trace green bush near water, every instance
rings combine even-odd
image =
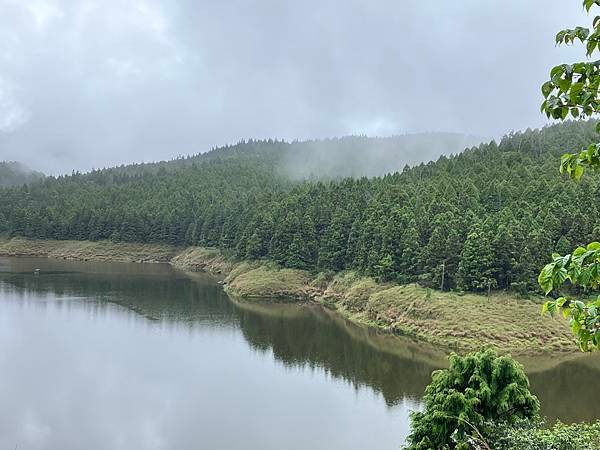
[[[489,423],[514,424],[519,421],[535,419],[539,411],[539,401],[529,390],[529,382],[521,365],[509,356],[498,356],[494,350],[488,349],[463,356],[452,354],[449,358],[449,368],[433,372],[431,384],[426,388],[424,399],[426,410],[412,413],[411,418],[412,431],[408,438],[407,450],[435,450],[454,449],[467,450],[479,444],[486,445],[486,437],[491,433]]]
[[[539,401],[529,390],[529,383],[521,365],[509,356],[498,356],[494,350],[489,349],[460,356],[454,354],[449,357],[449,368],[433,372],[431,384],[425,389],[425,411],[411,413],[412,428],[404,450],[600,450],[600,420],[593,423],[564,424],[558,421],[550,427],[539,417]]]

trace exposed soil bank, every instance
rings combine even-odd
[[[577,352],[571,333],[565,321],[540,316],[541,299],[524,299],[502,292],[493,293],[490,297],[468,293],[463,295],[457,293],[433,291],[416,285],[401,286],[381,283],[353,272],[314,275],[301,270],[283,269],[272,263],[261,261],[240,261],[224,256],[219,250],[194,247],[180,248],[167,245],[74,241],[51,241],[14,238],[0,240],[0,256],[34,256],[93,261],[146,262],[169,263],[182,270],[208,272],[224,280],[226,292],[239,300],[263,299],[267,298],[291,301],[311,301],[323,304],[351,320],[393,333],[410,335],[437,345],[463,351],[493,346],[516,355],[532,355],[562,352]]]

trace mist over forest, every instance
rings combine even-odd
[[[352,136],[322,140],[315,140],[299,143],[292,143],[289,149],[282,155],[280,169],[283,174],[293,179],[321,178],[368,177],[378,176],[403,170],[404,167],[435,160],[440,156],[460,153],[465,149],[478,145],[485,139],[456,133],[432,133],[434,132],[385,137]]]
[[[181,156],[172,160],[146,163],[137,163],[99,170],[108,170],[118,173],[155,173],[161,169],[171,171],[187,167],[194,167],[208,160],[221,159],[240,159],[252,164],[254,158],[259,158],[262,162],[271,166],[275,175],[291,181],[338,179],[349,177],[373,177],[401,171],[407,166],[412,166],[436,160],[442,155],[449,156],[458,154],[485,141],[481,137],[452,133],[430,132],[385,137],[347,136],[335,138],[288,142],[276,139],[257,140],[253,139],[244,140],[237,143],[214,148],[207,152],[186,156]]]
[[[30,169],[22,163],[13,161],[0,161],[0,187],[6,187],[29,183],[40,179],[44,176],[42,173],[34,171]]]

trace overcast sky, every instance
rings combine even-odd
[[[167,159],[247,138],[277,137],[289,140],[355,134],[384,135],[424,131],[452,131],[494,137],[509,131],[542,125],[546,122],[539,112],[540,88],[552,65],[582,59],[582,48],[555,48],[553,38],[561,27],[590,23],[578,0],[294,0],[210,0],[0,0],[0,159],[19,160],[48,173],[90,169],[129,162]]]

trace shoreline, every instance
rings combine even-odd
[[[313,274],[299,270],[282,268],[269,261],[242,261],[226,256],[219,250],[199,247],[176,247],[164,244],[119,243],[108,241],[57,241],[20,238],[0,239],[0,256],[10,257],[27,256],[86,261],[104,261],[138,263],[167,263],[177,269],[188,272],[205,272],[221,280],[226,293],[237,301],[252,303],[264,303],[269,300],[282,302],[315,303],[328,309],[347,320],[390,334],[410,336],[446,351],[464,352],[490,346],[504,353],[523,356],[569,355],[578,353],[566,321],[540,316],[541,298],[526,299],[504,292],[495,292],[489,297],[477,294],[434,291],[414,284],[404,285],[381,283],[352,271]]]

